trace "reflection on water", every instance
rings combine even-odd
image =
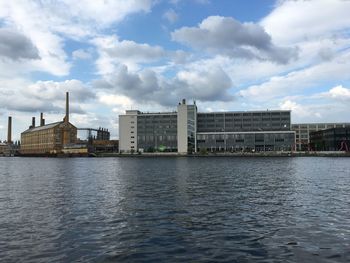
[[[75,261],[86,262],[178,262],[182,261],[201,262],[248,262],[253,261],[270,262],[274,261],[286,262],[346,262],[350,260],[350,161],[346,158],[220,158],[116,158],[96,159],[0,158],[0,259],[4,262],[71,262]]]

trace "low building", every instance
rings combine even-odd
[[[250,132],[229,132],[201,133],[197,133],[197,140],[198,150],[202,150],[212,152],[255,152],[278,151],[292,151],[294,146],[295,138],[294,132],[288,131],[252,131]]]
[[[106,141],[110,140],[110,132],[105,128],[99,127],[98,129],[92,128],[78,128],[78,136],[81,141],[102,140],[106,140]]]
[[[310,146],[311,150],[318,151],[350,151],[350,127],[344,127],[342,128],[334,128],[323,130],[312,132],[310,134]]]
[[[119,141],[117,140],[93,140],[90,146],[92,148],[92,152],[95,153],[115,153],[119,151]]]
[[[67,91],[66,96],[66,114],[63,121],[53,123],[45,125],[45,121],[43,118],[43,114],[41,114],[40,122],[40,126],[35,126],[35,116],[32,120],[32,125],[25,131],[21,133],[21,140],[20,155],[54,155],[63,153],[63,149],[69,145],[75,144],[77,140],[77,129],[74,125],[69,122],[69,95]]]
[[[332,128],[339,128],[350,127],[350,123],[301,123],[297,124],[292,124],[292,130],[296,132],[296,150],[301,151],[307,151],[311,150],[310,147],[310,133],[315,131],[324,130]]]
[[[177,107],[177,111],[172,112],[146,113],[136,110],[127,110],[125,115],[119,115],[119,120],[120,152],[151,152],[155,151],[168,152],[177,152],[183,154],[191,152],[206,151],[216,152],[221,151],[290,151],[294,149],[295,143],[295,132],[290,130],[290,111],[269,111],[225,112],[198,113],[196,104],[191,105],[187,105],[185,99]]]
[[[9,146],[7,145],[9,144],[0,142],[0,156],[4,156],[7,155]]]

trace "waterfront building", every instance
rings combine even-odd
[[[146,113],[136,110],[127,110],[125,115],[119,115],[119,148],[120,152],[131,152],[144,151],[149,152],[158,151],[177,152],[183,154],[190,152],[207,151],[213,152],[256,151],[288,151],[293,150],[295,143],[295,132],[291,130],[291,111],[274,110],[272,111],[222,112],[198,113],[196,104],[188,105],[184,99],[177,107],[177,111],[172,112],[154,113]]]
[[[7,154],[8,150],[8,144],[6,143],[0,142],[0,156],[3,156]]]
[[[315,131],[310,133],[310,146],[311,150],[318,151],[350,151],[350,126],[339,128],[332,128],[324,130]]]
[[[77,144],[81,146],[80,147],[84,146],[87,150],[88,155],[89,154],[104,153],[113,153],[118,152],[118,145],[119,141],[117,140],[110,140],[110,132],[105,128],[99,127],[98,129],[90,128],[78,128],[78,137]]]
[[[0,140],[0,156],[13,156],[17,153],[19,145],[18,142],[13,143],[12,138],[12,118],[10,115],[8,118],[8,119],[7,140],[5,142],[1,142]]]
[[[301,151],[307,151],[311,150],[310,147],[310,133],[312,132],[329,129],[332,128],[341,128],[350,127],[350,123],[300,123],[298,124],[292,124],[292,130],[295,131],[296,135],[296,150]]]
[[[66,148],[76,143],[77,137],[77,129],[74,125],[69,122],[69,95],[67,91],[66,96],[66,113],[63,121],[47,124],[45,126],[45,121],[41,112],[40,121],[40,126],[35,126],[35,117],[32,118],[32,125],[25,131],[21,133],[21,142],[20,153],[23,155],[50,155],[61,154],[64,148]]]
[[[78,128],[78,136],[80,139],[81,140],[91,141],[92,140],[110,140],[110,132],[105,128],[99,127],[98,129],[92,128]]]

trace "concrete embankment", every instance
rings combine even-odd
[[[97,154],[97,157],[350,157],[350,152],[337,151],[329,152],[322,152],[317,152],[259,152],[251,153],[253,152],[226,153],[222,153],[190,154],[185,155],[174,152],[168,153],[122,153],[124,154],[116,153],[105,153]]]

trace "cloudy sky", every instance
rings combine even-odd
[[[66,90],[71,93],[71,122],[78,127],[105,127],[110,129],[114,138],[118,138],[118,115],[129,109],[138,109],[144,111],[173,111],[180,99],[196,100],[200,111],[287,109],[292,109],[292,122],[350,122],[350,0],[293,0],[288,1],[272,0],[101,0],[60,1],[30,0],[0,0],[0,140],[6,140],[7,115],[13,116],[14,138],[19,139],[20,133],[30,125],[32,115],[39,117],[40,111],[45,113],[46,123],[61,120],[64,114],[64,99]]]

